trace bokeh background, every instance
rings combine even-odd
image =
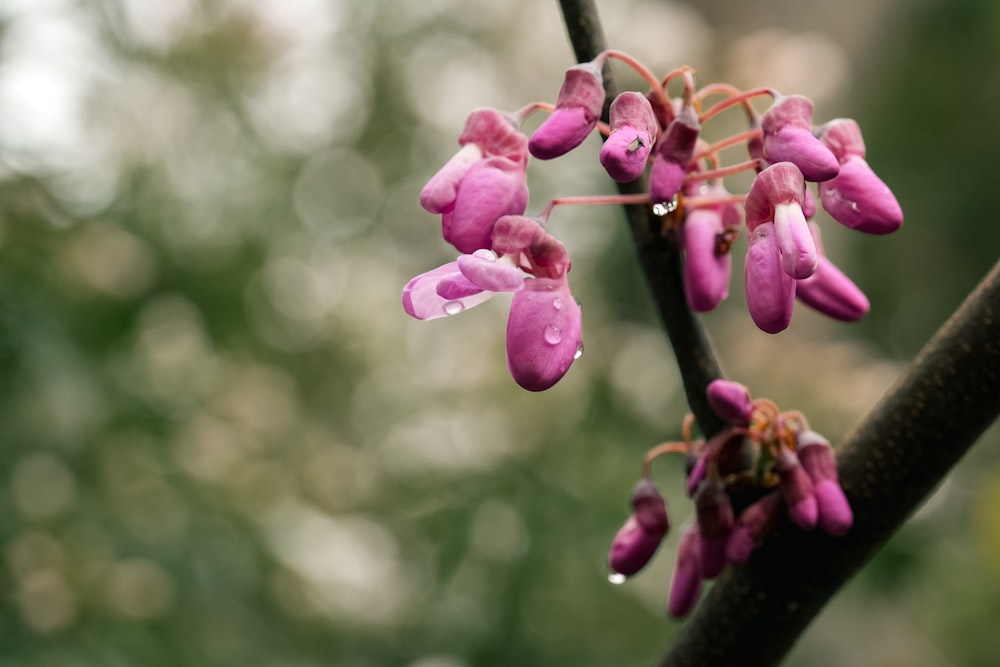
[[[447,321],[416,322],[400,310],[399,291],[409,277],[453,258],[435,219],[416,204],[420,188],[453,151],[467,111],[486,105],[512,110],[538,98],[552,100],[572,56],[555,2],[536,0],[0,0],[0,667],[376,667],[649,665],[679,626],[663,613],[677,535],[646,571],[620,587],[608,584],[603,560],[648,446],[677,437],[685,407],[671,356],[635,266],[624,222],[617,208],[557,209],[550,227],[571,248],[573,289],[583,303],[585,354],[556,388],[539,396],[522,391],[507,376],[503,358],[504,298]],[[704,319],[728,373],[788,408],[801,408],[834,442],[848,432],[999,255],[1000,5],[990,0],[678,1],[601,1],[609,42],[661,72],[690,63],[703,83],[718,79],[811,95],[820,119],[844,115],[861,120],[873,166],[895,190],[908,218],[894,237],[865,237],[825,223],[827,252],[871,295],[872,313],[859,325],[833,324],[799,308],[790,331],[771,338],[752,328],[737,279],[729,301]],[[991,666],[1000,661],[1000,437],[995,427],[918,514],[811,626],[786,664],[880,667]],[[591,139],[567,158],[530,167],[533,212],[554,196],[612,191]],[[666,460],[655,468],[678,526],[691,511],[680,487],[680,462]],[[618,68],[624,85],[640,83]]]

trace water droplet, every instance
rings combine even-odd
[[[623,584],[627,580],[626,576],[620,573],[616,572],[609,572],[608,576],[608,580],[611,584],[618,585]]]
[[[666,215],[676,210],[678,205],[678,201],[676,195],[671,201],[655,203],[652,208],[654,214],[661,217]]]
[[[465,308],[464,304],[460,301],[450,301],[443,304],[443,309],[446,315],[450,316],[455,315],[463,311]]]
[[[545,327],[543,334],[545,342],[551,345],[555,345],[561,342],[562,338],[562,330],[557,326],[553,325],[549,325]]]
[[[583,354],[584,350],[584,346],[582,340],[578,345],[577,349],[574,354],[573,359],[576,360],[580,358]]]
[[[562,297],[555,297],[552,302],[552,306],[557,310],[562,310],[564,303]]]

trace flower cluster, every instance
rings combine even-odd
[[[864,294],[824,254],[813,218],[819,204],[832,218],[850,228],[873,234],[891,233],[902,225],[902,212],[890,190],[869,167],[859,127],[853,120],[837,119],[814,127],[812,102],[799,95],[784,96],[771,89],[742,91],[726,84],[711,84],[697,90],[692,70],[682,67],[660,79],[626,53],[609,49],[590,62],[568,68],[554,105],[536,101],[513,113],[481,108],[472,112],[459,139],[460,150],[435,174],[420,193],[421,206],[441,216],[442,234],[462,255],[459,259],[412,279],[403,290],[403,307],[413,318],[426,319],[455,315],[501,291],[514,293],[507,328],[507,360],[512,377],[527,390],[544,390],[560,379],[580,353],[581,313],[567,282],[570,261],[566,247],[545,230],[547,218],[555,204],[646,203],[663,221],[664,233],[678,233],[684,249],[684,288],[690,308],[700,312],[712,310],[728,296],[731,268],[730,251],[744,221],[748,239],[745,275],[747,305],[753,321],[765,332],[776,333],[789,326],[795,298],[834,318],[850,322],[863,316],[870,306]],[[595,130],[606,138],[598,159],[610,177],[617,182],[632,182],[648,174],[648,193],[634,196],[561,198],[552,202],[536,217],[525,216],[528,200],[526,173],[530,156],[543,160],[558,158],[580,145]],[[599,121],[605,98],[602,71],[610,58],[632,66],[650,86],[647,92],[624,91],[611,102],[608,124]],[[733,106],[743,108],[749,128],[710,143],[703,136],[703,125]],[[744,170],[757,172],[746,194],[728,193],[723,179]],[[723,167],[722,151],[744,144],[750,159]],[[525,118],[539,110],[551,113],[529,137],[520,130]],[[757,97],[770,97],[771,105],[760,115],[750,102]],[[680,96],[671,97],[667,90],[674,80],[682,82]],[[722,98],[703,110],[709,97]]]
[[[683,442],[664,443],[649,451],[644,460],[643,475],[630,500],[635,511],[613,540],[608,560],[612,581],[621,581],[643,568],[653,557],[669,526],[665,502],[651,478],[651,461],[664,453],[682,453],[688,457],[687,493],[694,499],[695,519],[685,528],[680,541],[667,607],[674,617],[686,616],[698,599],[703,581],[718,576],[728,564],[745,564],[760,541],[773,529],[784,511],[801,530],[811,531],[818,526],[831,535],[843,536],[853,524],[852,510],[839,484],[835,456],[828,440],[809,428],[806,418],[797,412],[783,412],[769,399],[752,399],[745,386],[726,380],[717,380],[708,385],[707,396],[711,408],[729,425],[708,440],[691,441],[691,417],[685,422]],[[734,499],[753,499],[736,513]]]

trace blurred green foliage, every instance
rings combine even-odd
[[[606,209],[556,213],[551,223],[574,255],[574,288],[584,302],[586,354],[557,388],[541,396],[523,393],[505,376],[502,304],[488,304],[451,322],[413,322],[399,308],[399,290],[409,277],[451,258],[433,219],[416,205],[419,188],[451,153],[467,110],[488,104],[510,109],[553,94],[570,57],[554,3],[183,0],[9,0],[0,3],[0,580],[0,667],[219,666],[649,665],[678,625],[662,615],[676,535],[648,571],[617,588],[605,581],[604,558],[647,446],[677,437],[684,408],[670,352],[652,315],[619,213]],[[968,15],[944,3],[896,7],[867,59],[851,61],[860,94],[825,103],[863,120],[872,163],[897,191],[909,218],[898,239],[854,239],[832,233],[836,256],[873,296],[873,316],[859,328],[830,325],[804,312],[781,341],[750,331],[738,283],[728,304],[705,318],[730,373],[786,406],[803,408],[834,439],[848,430],[997,255],[999,231],[991,224],[996,126],[991,121],[997,9],[987,2],[961,1]],[[1000,526],[994,453],[982,449],[815,625],[789,664],[928,664],[992,665],[1000,650],[991,622],[1000,612]],[[723,77],[727,27],[712,25],[687,6],[637,0],[605,6],[610,40],[665,69],[686,62]],[[573,159],[531,168],[532,208],[557,195],[610,190],[587,142]],[[678,527],[690,511],[680,490],[680,464],[657,469]],[[660,26],[681,26],[677,40],[663,45]]]

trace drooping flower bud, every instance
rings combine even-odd
[[[611,547],[608,560],[609,568],[614,572],[627,576],[631,576],[643,568],[655,553],[669,528],[669,521],[664,500],[652,482],[643,478],[633,492],[631,501],[634,511],[626,523],[616,534]]]
[[[835,457],[829,442],[821,435],[813,431],[804,431],[797,436],[797,453],[803,467],[812,480],[819,513],[819,523],[826,532],[835,536],[842,536],[848,531],[853,523],[853,513],[839,483]]]
[[[856,122],[850,119],[835,119],[825,124],[819,129],[821,142],[830,149],[840,162],[840,171],[836,177],[820,184],[819,188],[821,203],[830,216],[847,227],[871,234],[886,234],[896,231],[903,224],[903,213],[894,195],[888,187],[874,172],[865,159],[865,147],[861,132]]]
[[[741,221],[741,216],[735,206],[729,203],[695,208],[689,211],[681,228],[681,239],[684,249],[684,262],[683,266],[685,295],[688,305],[697,312],[708,312],[718,306],[728,295],[732,261],[728,246],[732,237],[726,234],[734,234]],[[706,191],[705,196],[724,196],[728,193],[720,183]]]
[[[796,285],[794,280],[782,268],[773,223],[768,222],[759,225],[750,232],[745,267],[745,286],[748,309],[755,324],[762,330],[768,333],[776,333],[785,329],[790,322],[793,310]]]
[[[560,380],[581,352],[581,311],[570,290],[565,274],[559,278],[539,277],[525,282],[524,288],[514,294],[508,318],[506,342],[508,368],[515,381],[522,387],[531,391],[541,391],[549,388]]]
[[[836,156],[812,134],[813,103],[801,94],[776,98],[773,104],[764,114],[761,121],[763,136],[765,157],[772,164],[787,161],[796,165],[808,181],[818,182],[827,180],[838,174],[839,168]]]
[[[717,476],[710,472],[708,478],[701,484],[694,499],[699,533],[701,537],[701,575],[707,579],[715,578],[726,566],[726,543],[734,522],[732,504],[724,486]]]
[[[697,523],[690,523],[681,536],[677,554],[676,565],[673,572],[669,590],[668,611],[675,618],[681,618],[687,615],[694,607],[700,595],[703,577],[701,570],[701,564],[702,560],[701,551],[702,546]]]
[[[753,410],[753,404],[750,393],[747,387],[739,383],[723,379],[716,379],[708,384],[706,391],[707,399],[710,407],[718,416],[728,423],[739,426],[744,426],[750,423]]]
[[[700,122],[694,109],[689,105],[683,107],[667,128],[655,151],[649,181],[650,200],[655,204],[671,202],[680,190],[683,183],[686,168],[692,157],[700,131]]]
[[[600,117],[605,97],[601,65],[594,61],[576,65],[568,69],[558,95],[555,110],[532,135],[529,141],[530,154],[540,159],[551,159],[561,156],[581,144],[595,127]]]
[[[735,564],[742,564],[746,562],[761,539],[773,529],[780,515],[782,498],[779,492],[770,492],[743,510],[737,519],[726,545],[726,557],[729,562]]]
[[[656,141],[659,128],[651,104],[645,96],[632,91],[626,91],[615,98],[610,107],[609,116],[611,133],[603,144],[600,154],[600,161],[611,178],[619,182],[630,182],[636,180],[645,170],[648,157]]]
[[[789,510],[789,514],[795,523],[804,530],[812,530],[818,522],[818,508],[811,479],[804,469],[795,453],[783,448],[782,449],[775,464],[775,470],[779,476],[779,488]]]

